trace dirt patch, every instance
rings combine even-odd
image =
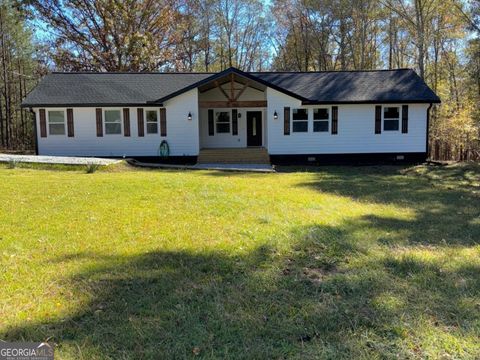
[[[344,272],[340,270],[335,266],[329,266],[328,268],[324,268],[308,267],[303,268],[303,275],[309,280],[314,283],[318,284],[322,283],[325,279],[331,276],[337,274],[342,273]]]

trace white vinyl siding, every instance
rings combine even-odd
[[[73,108],[75,123],[75,137],[69,138],[65,136],[49,136],[43,139],[38,134],[38,149],[40,155],[77,156],[158,156],[158,150],[162,140],[167,140],[171,156],[198,156],[199,144],[197,90],[194,89],[165,102],[167,123],[167,137],[153,136],[138,137],[137,107],[130,107],[130,137],[112,135],[100,137],[96,137],[96,118],[95,107],[89,107]],[[39,130],[39,123],[38,108],[35,108],[37,124]],[[102,111],[102,116],[105,110],[119,110],[117,109],[104,107]],[[194,119],[190,122],[187,117],[189,111]],[[143,106],[144,111],[156,109]]]
[[[338,135],[331,135],[331,118],[332,114],[330,105],[315,105],[303,106],[299,100],[268,87],[267,92],[268,109],[267,114],[268,148],[269,154],[333,154],[366,153],[413,152],[426,152],[426,120],[428,104],[409,104],[409,130],[407,134],[403,134],[399,131],[387,131],[380,134],[375,134],[375,104],[338,104],[338,127]],[[284,121],[284,107],[309,109],[309,132],[294,133],[289,136],[285,136],[283,131]],[[330,108],[330,132],[313,132],[313,108],[326,107]],[[274,120],[273,115],[276,110],[279,119]],[[403,104],[385,104],[385,106],[400,106]]]
[[[337,104],[338,108],[338,135],[331,135],[332,119],[332,104],[304,106],[299,100],[268,87],[266,94],[254,91],[244,91],[248,99],[259,99],[261,95],[265,95],[269,108],[238,108],[238,136],[231,135],[231,125],[228,133],[208,136],[207,108],[198,108],[198,90],[194,89],[164,102],[166,110],[167,137],[151,136],[139,137],[133,134],[138,134],[137,107],[130,107],[130,137],[120,136],[107,136],[105,129],[103,137],[96,137],[96,118],[95,107],[72,108],[75,121],[75,137],[57,136],[37,137],[38,147],[40,155],[91,156],[157,156],[160,143],[164,138],[168,142],[171,156],[197,156],[201,142],[203,147],[246,147],[246,125],[247,111],[262,111],[263,133],[263,143],[271,154],[346,154],[357,153],[426,152],[426,120],[428,104],[409,104],[409,131],[405,135],[399,131],[384,131],[380,134],[375,134],[375,106],[381,104]],[[288,136],[284,136],[284,107],[295,109],[307,109],[307,132],[295,132]],[[315,112],[317,108],[328,108],[329,131],[315,132],[315,124]],[[120,111],[120,133],[123,132],[122,113],[121,108],[102,108],[103,124],[107,120],[105,116],[106,109]],[[399,128],[401,124],[401,104],[382,104],[382,129],[384,117],[383,107],[399,106]],[[60,110],[64,113],[64,125],[66,133],[66,118],[65,109],[49,108],[47,112],[47,127],[50,132],[48,112]],[[143,106],[145,115],[148,110],[158,111],[158,108]],[[39,126],[38,108],[35,108],[38,130]],[[274,120],[273,115],[276,111],[278,119]],[[232,109],[220,109],[231,113]],[[190,112],[193,120],[187,120]]]

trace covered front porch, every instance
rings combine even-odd
[[[199,159],[207,158],[212,160],[215,154],[219,160],[230,156],[234,152],[229,152],[228,149],[240,149],[261,148],[257,151],[249,151],[238,153],[243,158],[259,159],[261,154],[266,153],[267,141],[267,123],[266,119],[267,113],[266,86],[254,80],[237,73],[230,72],[213,79],[198,87],[199,121],[199,136],[200,154]]]

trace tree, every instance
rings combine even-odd
[[[179,10],[181,3],[171,0],[44,0],[29,2],[31,15],[42,21],[50,37],[49,44],[56,67],[66,70],[131,71],[143,71],[156,70],[174,63],[174,49],[182,39],[177,29],[183,19]]]
[[[244,1],[238,0],[189,0],[179,9],[184,19],[183,26],[178,26],[182,33],[182,42],[177,46],[178,60],[175,69],[187,69],[199,71],[220,71],[232,66],[246,71],[263,69],[268,60],[268,49],[267,36],[268,22],[262,2],[255,0]]]
[[[11,149],[20,149],[31,148],[33,141],[32,137],[33,131],[33,122],[29,121],[31,117],[27,111],[20,109],[20,101],[34,85],[38,76],[31,33],[27,29],[24,15],[13,1],[4,0],[0,4],[0,147]]]
[[[263,4],[257,0],[218,0],[213,4],[214,20],[215,26],[213,34],[213,47],[216,53],[218,70],[222,70],[234,66],[246,71],[250,71],[261,68],[265,60],[264,56],[265,52],[265,42],[267,31],[267,21],[264,15]]]

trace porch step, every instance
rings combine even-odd
[[[197,160],[197,164],[270,164],[270,159],[267,150],[264,148],[218,148],[214,149],[201,149]]]

